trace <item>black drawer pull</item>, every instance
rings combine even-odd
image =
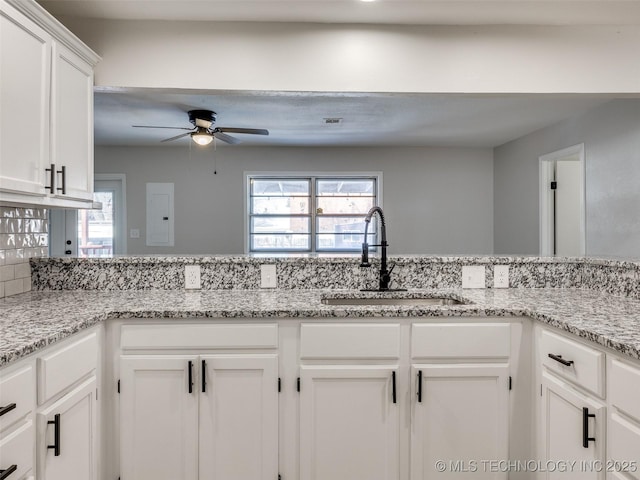
[[[188,361],[188,393],[193,393],[193,363],[192,361]]]
[[[54,190],[59,191],[63,194],[66,194],[66,166],[61,166],[61,170],[57,171],[57,173],[60,173],[62,178],[62,187],[59,187]]]
[[[54,449],[54,456],[60,456],[60,414],[54,414],[54,421],[49,421],[46,423],[54,425],[54,445],[48,445],[47,448],[50,449]]]
[[[0,480],[4,480],[5,479],[10,475],[17,470],[17,465],[13,464],[15,465],[12,465],[8,468],[4,470],[0,470]]]
[[[16,403],[12,403],[0,408],[0,417],[6,414],[17,407]]]
[[[202,377],[202,392],[205,393],[206,391],[206,360],[202,360],[202,373],[201,371]]]
[[[574,361],[570,360],[567,360],[563,359],[561,355],[557,355],[553,354],[549,353],[551,354],[548,354],[548,357],[566,366],[570,366],[574,364]]]
[[[417,396],[418,402],[421,403],[422,401],[422,372],[420,369],[418,372],[417,378],[418,376]]]
[[[397,403],[396,392],[396,372],[394,371],[392,371],[392,400],[394,404]]]
[[[55,179],[56,173],[55,164],[50,164],[50,168],[46,168],[45,171],[50,173],[49,174],[49,181],[50,185],[44,187],[47,191],[48,189],[51,194],[55,193]]]
[[[596,414],[589,414],[589,410],[587,407],[583,407],[583,441],[582,443],[584,448],[589,448],[589,442],[591,441],[595,442],[596,441],[595,437],[589,437],[589,418],[595,418]]]

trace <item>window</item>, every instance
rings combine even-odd
[[[365,225],[364,218],[371,207],[379,204],[380,175],[327,176],[323,175],[306,176],[298,175],[276,177],[250,174],[246,176],[248,181],[248,251],[253,252],[343,252],[360,251],[363,240]],[[376,223],[374,218],[369,228],[369,243],[375,243]]]

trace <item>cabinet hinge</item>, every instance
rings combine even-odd
[[[297,377],[297,392],[300,392],[301,390],[301,381],[300,377]]]
[[[556,181],[552,181],[551,183],[550,181],[550,189],[552,190],[556,190],[557,188],[557,183]]]
[[[120,394],[120,379],[118,379],[117,384],[117,393]]]
[[[509,376],[509,390],[512,390],[512,376]]]
[[[281,391],[281,379],[282,378],[278,377],[278,393],[282,392]]]
[[[541,383],[540,388],[540,395],[542,398],[543,394],[543,386]]]

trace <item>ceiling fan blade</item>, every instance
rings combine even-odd
[[[173,129],[188,130],[190,131],[194,129],[192,128],[178,127],[156,126],[138,125],[132,125],[132,127],[137,128],[145,128],[164,129]]]
[[[263,135],[269,135],[269,131],[265,129],[240,128],[222,127],[215,129],[221,132],[238,133],[250,134]]]
[[[237,144],[241,142],[240,140],[234,137],[227,135],[226,134],[219,131],[215,131],[213,134],[216,138],[227,143],[232,144]]]
[[[191,134],[192,133],[188,132],[173,137],[162,140],[161,139],[161,143],[176,140],[180,138],[185,137]]]

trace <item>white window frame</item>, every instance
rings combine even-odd
[[[322,250],[324,251],[316,252],[316,220],[315,203],[316,199],[315,184],[317,179],[363,178],[374,178],[376,182],[376,197],[378,206],[383,209],[383,175],[382,171],[364,172],[310,172],[306,171],[298,172],[249,171],[244,173],[244,184],[243,209],[245,218],[244,225],[244,254],[259,255],[287,255],[291,254],[296,255],[313,254],[332,255],[330,254],[342,255],[353,252]],[[302,178],[311,180],[310,203],[311,225],[311,251],[274,251],[252,252],[250,248],[250,203],[249,198],[251,190],[250,183],[253,178],[286,179]]]

